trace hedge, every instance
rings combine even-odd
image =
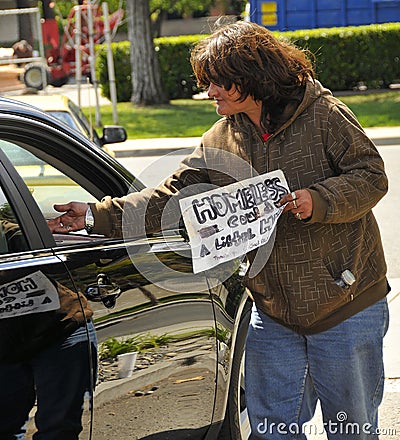
[[[285,39],[295,43],[299,47],[309,50],[315,56],[315,69],[319,80],[327,87],[334,91],[355,89],[360,83],[369,88],[386,88],[390,84],[400,80],[400,23],[386,23],[363,26],[304,30],[282,32],[274,32],[277,37]],[[163,85],[170,99],[187,98],[199,92],[195,83],[189,60],[191,49],[195,43],[204,37],[204,35],[188,35],[177,37],[162,37],[154,40],[156,50],[159,60]],[[117,90],[117,98],[119,102],[130,101],[131,91],[130,62],[129,41],[119,43],[113,43],[114,60]],[[110,97],[108,80],[106,46],[99,46],[97,54],[97,72],[103,96]]]
[[[195,43],[205,36],[202,35],[188,35],[190,36],[170,37],[165,37],[154,39],[155,49],[159,58],[159,62],[163,84],[169,99],[188,98],[200,91],[197,87],[190,64],[189,58],[191,49]],[[130,53],[130,43],[127,41],[117,43],[113,43],[112,46],[117,93],[117,98],[118,102],[129,102],[132,92],[131,76]],[[103,96],[110,98],[110,91],[108,79],[107,58],[106,46],[100,44],[96,49],[96,72]]]
[[[318,79],[327,87],[334,91],[343,90],[352,90],[362,83],[369,88],[386,88],[390,83],[400,80],[400,23],[389,23],[364,26],[306,30],[289,32],[281,34],[292,41],[299,47],[308,49],[315,57],[315,66]]]

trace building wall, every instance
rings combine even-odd
[[[3,43],[11,42],[12,44],[18,40],[18,19],[16,15],[10,16],[0,16],[0,42]],[[0,10],[12,9],[16,9],[16,2],[7,0],[0,0]]]
[[[166,20],[162,23],[161,28],[161,36],[193,35],[198,34],[207,34],[211,33],[219,17],[215,16],[209,16],[211,17],[197,18],[193,18],[170,20]],[[237,16],[231,15],[233,16],[225,16],[224,19],[225,24],[228,21],[233,22],[237,20]]]

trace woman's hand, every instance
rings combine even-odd
[[[77,231],[85,228],[85,215],[89,205],[83,202],[70,202],[66,204],[55,204],[54,209],[59,212],[62,212],[63,214],[53,219],[47,221],[49,228],[52,233],[67,233],[73,231]]]
[[[300,189],[285,195],[280,201],[281,206],[286,204],[286,205],[283,211],[284,212],[290,211],[298,220],[304,220],[310,218],[312,215],[313,209],[312,198],[310,192],[306,189]]]

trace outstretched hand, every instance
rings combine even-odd
[[[66,233],[83,229],[85,226],[85,217],[86,211],[89,205],[83,202],[70,202],[66,204],[55,204],[54,207],[55,210],[62,213],[60,216],[54,218],[47,221],[48,226],[52,233]]]

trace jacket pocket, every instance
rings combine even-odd
[[[329,315],[352,298],[354,287],[346,289],[341,287],[336,284],[335,280],[321,259],[289,263],[282,265],[279,272],[282,292],[287,303],[288,309],[288,314],[287,318],[290,324],[299,325],[306,328]]]

